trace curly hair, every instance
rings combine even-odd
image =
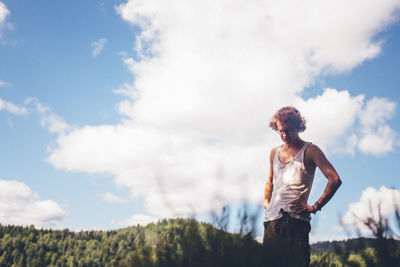
[[[276,131],[278,130],[277,125],[277,121],[281,122],[290,126],[290,129],[299,132],[301,132],[305,131],[306,127],[306,122],[304,118],[299,111],[295,108],[291,106],[285,106],[277,111],[272,118],[269,124],[269,127]]]

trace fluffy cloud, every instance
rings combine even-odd
[[[375,97],[365,102],[365,95],[351,96],[348,91],[338,91],[335,89],[328,88],[324,90],[323,94],[306,100],[298,99],[296,104],[306,118],[309,126],[307,130],[303,135],[307,140],[312,140],[320,146],[334,152],[342,152],[354,154],[356,147],[363,153],[378,156],[382,156],[394,150],[397,135],[395,131],[394,132],[386,122],[394,116],[396,104],[384,98]]]
[[[56,114],[48,107],[42,104],[35,98],[27,98],[24,102],[25,105],[33,105],[35,111],[39,114],[41,126],[46,128],[52,133],[64,134],[68,131],[73,129],[73,127],[67,123],[65,121],[63,118]]]
[[[28,186],[21,182],[15,181],[0,180],[0,224],[29,225],[33,224],[37,227],[50,227],[59,226],[59,224],[67,215],[64,209],[60,207],[57,203],[51,200],[39,200],[38,195],[32,192]]]
[[[346,133],[348,133],[349,128],[353,126],[358,118],[360,112],[363,107],[364,99],[363,95],[352,97],[348,91],[337,91],[336,89],[326,88],[323,94],[307,100],[299,99],[297,105],[307,120],[308,128],[304,134],[304,138],[311,140],[320,146],[325,148],[329,148],[335,145],[342,145],[340,141]]]
[[[6,5],[2,2],[0,2],[0,28],[5,22],[6,18],[10,13],[11,12],[7,9]]]
[[[368,132],[372,129],[378,125],[384,124],[386,120],[390,119],[393,117],[396,106],[395,102],[391,102],[384,98],[379,98],[375,97],[367,103],[360,120],[362,126],[364,131]]]
[[[48,114],[44,115],[43,115],[41,119],[41,125],[48,128],[50,132],[55,133],[63,133],[68,130],[71,129],[71,126],[67,123],[64,121],[64,119],[57,115],[53,113]]]
[[[380,156],[392,151],[394,147],[395,141],[397,135],[389,126],[385,125],[379,127],[376,132],[370,133],[365,134],[359,142],[358,147],[361,152],[368,154],[372,154],[378,156]]]
[[[124,199],[114,195],[108,192],[103,195],[102,194],[102,198],[105,202],[114,203],[124,203],[125,201]]]
[[[0,40],[2,36],[2,30],[5,28],[11,28],[11,24],[7,23],[6,24],[6,19],[9,14],[10,16],[10,12],[7,8],[6,5],[2,2],[0,2]]]
[[[363,135],[358,145],[358,147],[363,153],[376,155],[378,156],[383,155],[393,150],[397,134],[385,122],[394,116],[396,105],[395,103],[383,98],[377,98],[375,97],[368,102],[364,110],[360,116],[361,128]]]
[[[5,4],[2,2],[0,2],[0,23],[4,23],[4,22],[6,18],[10,13],[10,12],[7,8]]]
[[[126,97],[116,106],[124,119],[117,125],[82,126],[59,136],[48,157],[49,162],[59,169],[92,173],[109,173],[115,176],[116,184],[130,188],[133,196],[143,196],[146,212],[156,217],[181,216],[220,208],[224,204],[246,200],[261,203],[269,148],[280,143],[279,137],[267,128],[267,121],[279,107],[290,104],[299,106],[310,122],[306,137],[326,148],[338,147],[350,154],[368,134],[375,133],[379,136],[387,133],[374,130],[386,125],[388,111],[382,111],[383,116],[367,123],[362,114],[371,109],[363,96],[353,96],[347,91],[327,89],[319,96],[305,100],[299,96],[304,87],[310,85],[317,76],[346,72],[363,62],[374,57],[380,52],[381,42],[375,36],[392,22],[394,13],[400,5],[400,1],[323,1],[256,1],[190,1],[134,0],[118,6],[117,10],[123,19],[143,30],[135,38],[135,59],[123,53],[123,62],[135,77],[134,83],[125,85],[115,92]],[[372,125],[369,131],[364,131],[364,124]]]
[[[379,208],[383,218],[389,218],[394,215],[395,209],[395,203],[399,203],[400,197],[400,191],[395,189],[389,189],[384,186],[382,186],[378,189],[371,187],[366,188],[362,193],[359,202],[350,203],[349,208],[347,212],[342,219],[345,224],[353,225],[357,227],[361,232],[366,233],[371,233],[366,226],[362,224],[361,220],[371,217],[378,222],[379,218]]]
[[[92,56],[93,58],[97,56],[103,49],[105,44],[106,44],[107,40],[106,38],[101,38],[97,41],[95,41],[91,43],[91,46],[93,50],[92,52]]]
[[[15,115],[25,115],[29,113],[25,107],[21,107],[0,98],[0,110],[4,110],[11,113]]]

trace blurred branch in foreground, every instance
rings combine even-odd
[[[400,266],[400,242],[395,230],[393,227],[397,227],[396,231],[400,230],[399,204],[393,201],[395,222],[393,226],[391,224],[388,216],[383,216],[381,206],[379,202],[376,207],[372,207],[371,201],[369,204],[369,215],[363,217],[353,214],[356,221],[353,226],[358,238],[342,241],[328,242],[332,244],[330,249],[313,253],[310,266],[347,266],[370,267],[374,266],[381,267],[387,267]],[[339,221],[347,235],[351,235],[348,228],[343,222],[341,217]],[[367,229],[371,238],[363,237],[363,233]]]

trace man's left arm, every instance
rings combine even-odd
[[[316,203],[312,206],[313,208],[311,212],[315,213],[316,211],[321,209],[333,196],[342,183],[341,179],[335,169],[332,165],[328,160],[320,148],[315,145],[312,145],[311,155],[312,159],[315,164],[321,171],[328,180],[328,182],[323,193]]]
[[[328,180],[328,182],[325,188],[323,193],[316,203],[312,206],[307,205],[306,203],[302,203],[298,205],[294,208],[297,214],[304,212],[315,213],[323,207],[333,196],[342,183],[341,179],[335,169],[332,165],[328,160],[320,148],[314,144],[310,144],[307,152],[309,152],[307,156],[308,160],[315,164],[315,166],[319,168],[324,175]]]

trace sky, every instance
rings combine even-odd
[[[400,48],[399,0],[305,1],[248,1],[109,0],[52,1],[0,0],[0,223],[62,229],[114,229],[157,221],[163,218],[190,217],[212,222],[210,214],[219,214],[225,205],[237,210],[244,205],[257,212],[257,235],[262,236],[263,192],[268,170],[269,151],[282,143],[278,135],[267,126],[270,118],[281,106],[292,105],[299,109],[307,121],[307,129],[300,137],[319,146],[337,170],[343,183],[334,197],[312,220],[311,242],[340,239],[353,235],[344,231],[343,225],[351,229],[360,222],[355,217],[377,216],[378,204],[384,216],[393,216],[393,201],[400,201],[398,171],[400,143],[399,90]],[[310,206],[320,197],[328,180],[317,171],[309,201]],[[369,233],[362,225],[357,225],[364,234]]]

